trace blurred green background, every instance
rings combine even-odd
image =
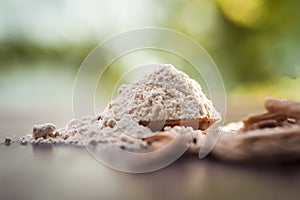
[[[118,0],[90,0],[86,1],[74,0],[46,0],[42,1],[34,0],[0,0],[0,104],[2,124],[6,124],[17,117],[19,122],[30,114],[33,119],[29,122],[40,123],[51,120],[59,125],[65,124],[68,119],[72,118],[72,89],[74,80],[81,63],[86,56],[97,44],[105,39],[121,32],[141,27],[162,27],[177,30],[189,36],[202,44],[214,60],[218,67],[223,77],[228,97],[228,121],[235,120],[251,111],[261,109],[262,101],[265,96],[274,96],[300,100],[299,88],[300,64],[300,21],[300,1],[294,0],[285,1],[281,0],[193,0],[189,1],[177,0],[130,0],[126,1]],[[115,82],[122,76],[122,68],[130,64],[130,57],[114,64],[120,66],[107,70],[105,81],[112,82],[106,85],[97,96],[99,100],[99,111],[111,93]],[[140,60],[165,60],[169,62],[173,58],[163,53],[152,53],[150,57],[146,51],[137,55]],[[181,63],[180,68],[193,77],[192,69],[185,67],[184,61],[178,62],[174,57],[174,65]],[[60,110],[59,114],[53,110]],[[54,111],[49,114],[49,110]]]

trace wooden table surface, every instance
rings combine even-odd
[[[130,174],[118,172],[103,165],[96,160],[83,148],[56,146],[22,146],[18,144],[7,146],[1,144],[0,149],[0,200],[14,200],[18,199],[27,200],[46,200],[61,199],[65,200],[100,199],[215,199],[264,199],[269,200],[300,199],[300,163],[281,165],[271,165],[265,166],[224,163],[209,157],[201,160],[195,155],[186,155],[164,169],[155,172],[144,174]],[[29,132],[33,124],[50,121],[60,125],[65,124],[70,118],[70,114],[55,115],[41,110],[32,112],[0,112],[0,138],[13,135],[17,137]]]
[[[268,199],[272,200],[293,199],[299,199],[300,191],[300,163],[278,166],[259,166],[223,163],[209,157],[201,160],[195,155],[188,155],[181,158],[162,170],[145,174],[129,174],[116,171],[103,165],[90,156],[84,148],[43,146],[22,146],[17,143],[10,146],[0,145],[0,195],[2,200],[17,199],[26,199],[30,200],[39,199],[47,200],[58,199],[70,200],[83,199],[218,199]]]

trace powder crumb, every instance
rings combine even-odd
[[[194,130],[192,127],[188,127],[176,126],[171,128],[166,126],[165,131],[170,131],[176,134],[181,135],[186,135],[190,136],[189,141],[188,139],[189,148],[189,152],[198,152],[201,146],[202,146],[205,139],[205,135],[203,134],[201,130]]]
[[[48,124],[38,125],[34,125],[32,130],[32,134],[33,138],[38,139],[43,137],[44,138],[48,137],[46,136],[50,136],[52,137],[53,132],[56,130],[55,125],[54,125],[50,123],[46,123]]]
[[[192,143],[196,138],[196,140],[200,138],[199,137],[203,136],[203,134],[201,130],[195,130],[191,127],[177,126],[173,127],[165,127],[164,131],[172,132],[173,134],[182,135],[186,135],[190,136],[190,138],[189,142]]]
[[[12,140],[10,139],[12,138],[6,137],[4,141],[5,146],[6,145],[10,145]]]
[[[20,144],[23,145],[27,145],[28,141],[27,141],[25,136],[24,136],[20,138]]]

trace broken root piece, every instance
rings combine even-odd
[[[247,119],[243,120],[243,127],[236,126],[236,129],[224,127],[224,132],[220,138],[212,153],[217,157],[223,160],[238,161],[270,162],[282,162],[300,160],[300,125],[299,121],[300,117],[300,103],[291,101],[271,98],[266,98],[265,103],[266,112],[249,116]]]
[[[250,130],[279,127],[288,126],[292,124],[299,123],[300,121],[300,103],[283,99],[267,98],[265,100],[265,107],[267,111],[267,112],[261,114],[257,114],[249,116],[247,119],[243,120],[244,126],[243,130],[245,131]]]
[[[227,132],[223,133],[217,143],[212,152],[212,154],[221,160],[227,161],[244,162],[266,163],[270,163],[291,162],[296,161],[300,159],[300,125],[295,125],[288,128],[279,128],[265,129],[255,130],[249,131],[244,134],[238,134],[235,132]]]
[[[170,132],[167,131],[163,132],[158,132],[155,134],[151,136],[142,139],[145,141],[151,146],[151,151],[154,151],[159,149],[165,146],[170,142],[172,141],[172,139],[176,136]]]
[[[187,127],[191,127],[195,130],[201,130],[203,131],[210,127],[211,125],[217,121],[218,121],[218,119],[210,118],[204,118],[200,119],[184,119],[160,121],[140,121],[139,124],[144,126],[148,126],[152,131],[161,131],[166,127],[183,126]]]
[[[300,102],[297,102],[284,99],[266,98],[265,101],[265,106],[266,110],[270,113],[275,113],[278,115],[280,115],[285,116],[291,118],[300,119]]]

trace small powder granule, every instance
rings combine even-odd
[[[104,111],[94,117],[90,116],[85,117],[80,120],[76,119],[71,120],[64,128],[57,130],[53,124],[35,125],[32,131],[32,135],[25,136],[21,138],[21,144],[26,145],[27,143],[34,144],[70,144],[80,146],[113,144],[123,149],[135,151],[151,149],[151,143],[146,140],[155,134],[151,129],[146,126],[140,125],[139,121],[186,119],[196,119],[218,117],[218,113],[213,106],[211,101],[206,97],[198,83],[190,78],[185,74],[177,70],[171,65],[158,65],[156,70],[152,73],[138,81],[132,83],[128,85],[122,85],[119,89],[117,98],[109,103]],[[181,135],[188,134],[192,139],[188,142],[193,144],[194,148],[199,146],[204,136],[201,130],[194,130],[190,127],[176,127],[169,127],[163,128],[167,133],[173,135]]]
[[[33,127],[33,131],[32,134],[35,139],[37,139],[42,137],[46,138],[45,137],[52,135],[56,128],[55,127],[53,124],[47,123],[49,124],[40,125],[36,125]]]
[[[191,140],[189,143],[189,151],[192,152],[198,152],[201,146],[202,145],[205,138],[205,135],[201,133],[203,132],[200,130],[194,130],[193,128],[189,127],[181,127],[177,126],[170,128],[171,127],[167,127],[163,130],[168,131],[170,131],[179,135],[185,135],[183,134],[190,135],[191,139]]]
[[[6,137],[4,141],[5,146],[6,145],[10,145],[12,140],[10,139],[12,138]]]

